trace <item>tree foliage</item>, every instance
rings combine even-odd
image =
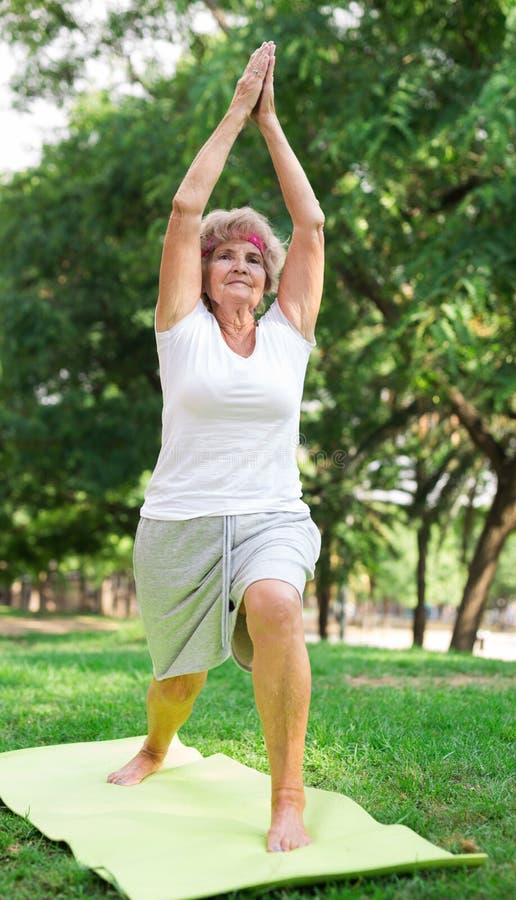
[[[3,0],[0,13],[8,38],[25,48],[28,62],[17,86],[24,97],[51,92],[63,99],[83,84],[88,56],[123,59],[141,94],[121,100],[101,93],[76,100],[67,141],[46,149],[41,165],[7,182],[0,206],[3,335],[1,349],[3,371],[2,456],[6,485],[5,522],[37,521],[64,508],[75,524],[66,526],[66,538],[75,551],[90,523],[90,543],[101,545],[107,531],[130,532],[145,470],[152,465],[159,438],[159,394],[151,325],[161,240],[172,194],[191,158],[224,111],[248,51],[263,39],[274,39],[278,45],[277,106],[288,135],[308,173],[326,215],[327,269],[324,299],[302,421],[305,483],[326,546],[320,565],[320,593],[330,600],[331,588],[364,562],[372,572],[389,545],[389,527],[401,515],[399,507],[376,502],[373,488],[390,496],[403,480],[396,459],[410,456],[423,484],[441,478],[436,528],[447,518],[447,498],[490,465],[499,485],[487,532],[503,518],[494,563],[512,526],[515,483],[513,411],[514,379],[514,34],[516,15],[501,2],[379,0],[371,4],[219,2],[202,4],[212,15],[216,31],[203,35],[193,27],[199,4],[146,0],[109,13],[85,38],[80,3],[32,3]],[[212,199],[212,206],[256,205],[287,238],[289,223],[264,146],[252,126],[241,135]],[[184,51],[173,78],[146,64],[136,73],[146,41],[169,34],[183,41]],[[487,585],[459,642],[470,646],[487,596]],[[412,511],[420,523],[429,511],[415,497]],[[418,421],[440,422],[438,430],[422,434]]]

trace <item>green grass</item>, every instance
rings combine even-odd
[[[271,890],[269,900],[297,900],[371,897],[380,900],[498,900],[507,900],[516,894],[514,868],[514,821],[511,817],[511,781],[514,775],[514,664],[450,654],[314,645],[310,649],[314,680],[312,709],[307,743],[305,777],[307,784],[348,794],[382,823],[401,822],[447,850],[462,853],[467,842],[490,856],[482,868],[433,870],[409,876],[390,876],[297,889]],[[150,665],[140,624],[124,622],[117,632],[87,632],[68,636],[36,635],[0,639],[0,751],[54,743],[110,739],[145,733],[144,703]],[[119,896],[111,886],[77,864],[66,846],[48,841],[27,822],[15,816],[0,804],[0,897],[9,900],[62,900],[114,898]],[[210,673],[208,683],[180,737],[206,755],[221,751],[248,765],[267,772],[267,761],[249,678],[230,661]],[[233,900],[251,897],[250,892],[234,892]]]

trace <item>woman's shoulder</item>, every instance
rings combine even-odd
[[[301,333],[282,310],[277,298],[276,297],[259,321],[261,327],[263,326],[264,331],[276,332],[285,340],[310,350],[316,345],[316,341],[308,341]]]
[[[156,338],[158,345],[164,345],[181,337],[201,329],[210,323],[212,316],[200,298],[193,309],[166,331],[158,331],[155,327]]]

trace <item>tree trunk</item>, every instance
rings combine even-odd
[[[423,645],[426,622],[426,613],[425,609],[426,593],[426,573],[427,557],[431,528],[430,523],[423,518],[417,533],[418,554],[417,571],[417,604],[414,611],[413,624],[413,644],[422,647]]]
[[[40,572],[38,578],[39,607],[39,612],[43,613],[48,611],[49,595],[49,589],[48,576],[46,572]]]
[[[516,462],[514,461],[500,469],[497,491],[491,508],[488,514],[471,563],[467,582],[461,604],[459,608],[451,641],[450,649],[472,652],[477,633],[488,597],[488,593],[502,548],[507,538],[516,525]]]
[[[0,589],[0,603],[9,607],[12,607],[13,603],[13,595],[12,586],[6,585]]]
[[[79,596],[78,611],[81,613],[89,611],[89,585],[87,577],[81,569],[79,576]]]
[[[131,577],[126,574],[125,577],[125,617],[130,619],[132,609],[131,611],[132,604]]]
[[[322,640],[326,640],[328,636],[327,630],[330,605],[330,595],[332,580],[330,553],[330,549],[331,539],[329,530],[325,529],[322,535],[322,541],[321,552],[317,566],[317,591],[319,615],[319,635]]]
[[[30,603],[32,591],[32,581],[29,575],[23,575],[21,581],[21,610],[29,610]]]
[[[327,628],[329,615],[330,599],[330,591],[329,587],[323,587],[318,592],[319,618],[319,635],[322,640],[327,640],[328,636]]]

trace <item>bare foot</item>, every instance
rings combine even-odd
[[[157,754],[150,751],[144,746],[133,759],[120,769],[110,774],[106,780],[111,783],[128,786],[138,784],[149,775],[157,771],[161,766],[164,758],[164,754]]]
[[[305,800],[303,791],[279,791],[273,803],[271,826],[267,838],[267,849],[272,852],[289,851],[311,844],[313,840],[305,829],[303,819],[303,812]]]

